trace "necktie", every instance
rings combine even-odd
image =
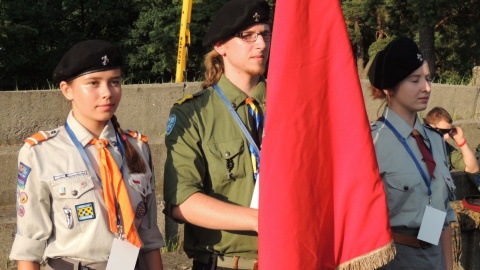
[[[421,134],[415,129],[412,132],[412,136],[414,137],[426,163],[428,170],[432,178],[435,179],[434,172],[434,170],[436,166],[436,164],[432,156],[425,143]]]
[[[258,148],[260,148],[261,135],[260,124],[260,117],[257,106],[256,106],[253,98],[249,96],[246,100],[246,104],[248,108],[248,119],[250,126],[250,132]],[[252,163],[254,175],[254,179],[257,180],[259,171],[260,162],[260,158],[254,150],[250,144],[249,148],[251,155]]]
[[[123,177],[114,159],[111,154],[107,149],[108,141],[103,139],[98,139],[94,138],[89,142],[97,147],[100,159],[100,171],[105,203],[108,211],[110,230],[116,234],[118,232],[117,221],[116,201],[118,203],[123,221],[124,230],[126,238],[129,242],[138,247],[142,247],[141,241],[134,226],[134,220],[135,216],[133,212],[127,189],[124,182]]]

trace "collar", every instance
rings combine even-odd
[[[400,116],[386,106],[384,111],[383,113],[383,117],[389,121],[397,130],[403,138],[407,138],[412,135],[411,134],[413,130],[413,129],[417,129],[417,131],[424,137],[422,138],[427,138],[426,133],[422,124],[417,114],[416,118],[415,123],[413,128],[408,125]]]
[[[70,111],[66,120],[69,126],[83,147],[84,147],[91,141],[94,136],[81,124],[77,121],[73,115],[72,111]],[[107,140],[112,146],[116,146],[117,144],[116,134],[113,125],[109,119],[100,136],[100,138]]]
[[[237,87],[230,81],[228,79],[225,75],[222,75],[218,83],[218,87],[219,86],[230,103],[235,105],[233,107],[236,109],[239,105],[244,104],[245,100],[248,96]],[[260,105],[264,104],[266,99],[266,84],[265,77],[261,76],[259,81],[254,90],[252,96]]]

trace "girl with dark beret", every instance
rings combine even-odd
[[[450,223],[455,221],[454,212],[449,202],[454,199],[453,192],[455,188],[449,171],[444,140],[438,133],[423,126],[417,113],[426,109],[431,93],[431,74],[427,63],[414,41],[408,38],[398,38],[389,43],[386,48],[376,55],[369,73],[373,98],[383,99],[386,104],[382,117],[371,125],[375,149],[380,173],[386,192],[390,224],[397,251],[395,259],[381,269],[453,269],[452,246],[452,235]]]
[[[72,107],[64,125],[50,131],[42,131],[28,138],[20,151],[18,159],[17,202],[17,231],[10,256],[14,260],[18,260],[18,269],[39,269],[41,263],[46,262],[45,269],[75,270],[80,269],[105,269],[108,264],[110,269],[163,269],[160,250],[164,243],[157,224],[155,181],[147,138],[139,133],[122,129],[114,114],[120,103],[122,92],[122,57],[119,50],[109,42],[98,40],[88,40],[75,45],[64,55],[54,72],[53,77],[60,85],[61,91]]]

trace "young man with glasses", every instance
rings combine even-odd
[[[453,125],[453,121],[449,113],[443,107],[435,107],[427,113],[425,120],[425,124],[429,126],[434,130],[441,134],[446,142],[446,145],[450,164],[450,169],[454,169],[465,172],[478,188],[480,183],[480,177],[479,166],[477,158],[472,150],[468,145],[462,129]],[[457,145],[458,149],[446,141],[450,138],[453,139]]]
[[[258,211],[250,207],[259,170],[259,162],[265,111],[266,85],[264,76],[269,54],[271,35],[269,19],[270,7],[264,0],[231,0],[219,9],[203,40],[203,46],[213,48],[205,57],[206,74],[202,92],[192,95],[188,95],[172,107],[168,122],[165,141],[167,152],[164,181],[165,214],[185,224],[184,248],[188,256],[193,259],[193,270],[204,269],[258,269]]]

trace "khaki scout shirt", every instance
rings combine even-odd
[[[94,137],[70,113],[67,119],[67,123],[85,150],[94,168],[88,168],[63,126],[48,132],[51,138],[32,146],[26,144],[21,148],[18,159],[19,168],[17,194],[17,231],[10,256],[11,260],[22,260],[40,262],[48,258],[67,257],[87,262],[100,262],[107,261],[111,248],[114,235],[109,229],[107,212],[104,202],[101,181],[97,175],[100,175],[98,151],[94,145],[88,143]],[[142,218],[136,218],[134,222],[143,244],[142,251],[159,248],[164,245],[157,223],[154,177],[148,165],[146,174],[138,174],[130,175],[118,147],[118,143],[113,126],[109,121],[99,137],[109,141],[108,149],[118,164],[123,164],[123,174],[134,211],[146,195],[148,213]],[[127,135],[129,141],[147,163],[149,159],[148,145]],[[69,220],[74,223],[69,227]]]
[[[372,135],[381,177],[386,191],[390,225],[394,227],[404,227],[414,229],[419,229],[424,214],[425,208],[429,203],[427,187],[417,167],[405,148],[392,131],[383,122],[377,121],[372,126]],[[434,171],[435,179],[431,179],[432,204],[434,208],[447,212],[445,226],[450,222],[455,221],[454,212],[448,201],[453,200],[454,183],[449,171],[445,145],[442,137],[435,132],[423,127],[417,116],[414,127],[425,138],[427,146],[433,149],[433,156],[437,166]],[[414,130],[404,120],[393,111],[386,107],[383,115],[397,130],[406,140],[408,145],[421,165],[428,177],[428,170],[422,156],[415,139],[410,133]]]
[[[181,204],[194,193],[201,192],[223,201],[249,207],[254,187],[253,169],[247,140],[237,123],[222,100],[211,86],[198,94],[194,98],[172,108],[165,141],[167,149],[167,159],[165,164],[164,191],[164,198],[166,203],[165,214],[172,217],[171,210],[173,206]],[[249,258],[256,258],[258,249],[257,234],[253,232],[227,231],[210,230],[190,224],[185,224],[185,238],[184,249],[189,257],[196,257],[202,254],[215,252],[229,256],[236,255]],[[218,84],[231,104],[235,109],[244,123],[248,123],[247,118],[247,107],[244,102],[248,96],[231,83],[226,77],[222,76]],[[256,87],[252,96],[260,106],[260,114],[265,113],[265,82],[263,78]],[[227,172],[227,163],[232,162],[233,168]],[[226,176],[228,172],[232,174],[230,179]]]

